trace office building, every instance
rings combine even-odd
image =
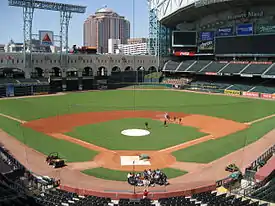
[[[124,16],[119,15],[111,9],[105,7],[105,8],[98,9],[94,15],[90,15],[84,22],[83,35],[84,43],[83,41],[84,46],[90,46],[97,47],[98,53],[108,53],[108,39],[120,39],[122,44],[126,44],[130,36],[130,21],[126,20]]]

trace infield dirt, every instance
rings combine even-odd
[[[65,140],[99,152],[99,154],[95,157],[93,161],[97,166],[116,170],[131,171],[133,166],[121,166],[120,161],[120,156],[138,156],[141,154],[148,154],[150,157],[151,169],[162,168],[168,167],[176,163],[176,158],[171,153],[178,150],[216,138],[219,138],[244,129],[248,127],[247,125],[229,120],[207,116],[200,115],[196,115],[174,112],[168,113],[172,117],[182,117],[181,125],[198,128],[202,132],[209,134],[209,135],[190,141],[158,151],[115,151],[104,148],[72,137],[64,134],[64,133],[72,131],[76,127],[81,126],[125,118],[150,118],[156,120],[163,121],[164,112],[156,111],[127,111],[116,111],[94,112],[71,114],[40,119],[24,123],[23,126],[31,128],[37,131],[42,132],[52,137]],[[148,169],[148,166],[138,166],[139,171],[140,170]],[[71,163],[72,166],[76,165],[81,168],[81,163]],[[171,121],[170,124],[178,124],[180,123]],[[83,167],[87,167],[87,163],[83,163]]]

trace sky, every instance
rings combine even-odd
[[[105,6],[112,9],[120,15],[125,16],[131,23],[131,37],[147,37],[149,32],[148,11],[147,0],[98,0],[100,1],[92,0],[46,0],[49,1],[61,3],[66,3],[78,5],[87,6],[86,14],[73,14],[73,17],[70,23],[69,34],[69,42],[70,48],[72,44],[83,45],[83,22],[90,14],[94,14],[96,10]],[[16,42],[23,42],[23,9],[18,7],[8,7],[8,0],[0,0],[0,23],[1,27],[0,38],[0,44],[4,44],[8,43],[11,39]],[[37,35],[39,30],[46,30],[53,31],[55,35],[59,35],[60,26],[59,21],[59,12],[39,10],[35,10],[34,15],[33,26],[32,33]],[[133,1],[134,3],[134,13],[133,10]]]

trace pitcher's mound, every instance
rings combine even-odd
[[[151,133],[147,130],[141,129],[129,129],[121,131],[121,134],[127,136],[145,136],[150,134]]]

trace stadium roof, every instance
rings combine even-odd
[[[229,10],[235,7],[251,6],[268,5],[266,6],[275,5],[275,1],[273,0],[233,0],[231,1],[224,2],[212,4],[200,7],[195,7],[194,3],[186,7],[180,9],[161,20],[161,23],[166,26],[172,28],[181,23],[187,22],[191,22],[197,19],[199,19],[205,16],[223,11]]]

